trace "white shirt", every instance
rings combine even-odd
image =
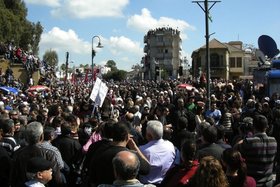
[[[150,163],[151,167],[150,171],[148,175],[140,175],[139,178],[141,182],[141,183],[145,184],[149,183],[154,184],[160,184],[163,179],[164,178],[166,173],[172,166],[174,162],[176,153],[174,145],[169,141],[168,140],[158,139],[160,140],[155,140],[151,141],[144,145],[139,147],[142,153],[143,153]]]

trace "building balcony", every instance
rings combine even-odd
[[[231,68],[228,70],[232,73],[243,73],[244,72],[243,67],[239,67],[241,68]]]
[[[163,42],[156,42],[156,46],[159,47],[165,46],[165,43]]]
[[[164,58],[171,58],[169,59],[173,58],[173,57],[172,53],[165,53],[164,56]]]
[[[144,37],[144,43],[147,43],[148,41],[148,36],[146,34]]]
[[[164,57],[164,54],[162,53],[158,53],[157,55],[156,53],[156,58],[161,59],[165,58]]]
[[[145,45],[144,48],[143,52],[148,54],[149,50],[149,49],[148,45]]]
[[[166,41],[164,42],[165,46],[173,46],[173,42],[171,41]]]

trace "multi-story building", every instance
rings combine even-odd
[[[243,76],[253,75],[252,74],[253,69],[257,67],[258,65],[254,59],[252,53],[243,49],[243,43],[240,41],[234,41],[226,43],[222,43],[216,39],[212,39],[209,43],[210,68],[210,75],[211,79],[216,79],[214,78],[221,79],[228,80],[239,79]],[[192,52],[192,70],[194,78],[200,78],[201,74],[207,72],[206,57],[206,47],[205,45]]]
[[[165,28],[158,28],[154,30],[150,30],[144,37],[144,44],[145,42],[144,51],[145,55],[142,60],[143,68],[144,80],[150,80],[161,79],[161,76],[156,76],[156,67],[159,67],[160,75],[164,72],[165,75],[169,78],[178,78],[178,73],[179,67],[181,64],[181,56],[180,58],[181,44],[180,31],[170,28],[163,27]]]

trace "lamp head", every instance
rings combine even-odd
[[[98,42],[98,45],[95,47],[99,48],[103,48],[103,44],[102,46],[101,42]]]

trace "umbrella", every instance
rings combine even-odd
[[[177,89],[178,88],[186,89],[190,91],[191,90],[196,88],[194,87],[193,86],[189,84],[184,83],[182,84],[177,85]]]
[[[19,91],[17,90],[19,89],[12,87],[2,86],[1,85],[0,90],[7,92],[8,94],[11,93],[16,94],[17,95]]]
[[[37,86],[33,86],[28,89],[28,91],[32,92],[35,91],[37,92],[50,90],[50,88],[46,86],[42,85],[35,85]]]

